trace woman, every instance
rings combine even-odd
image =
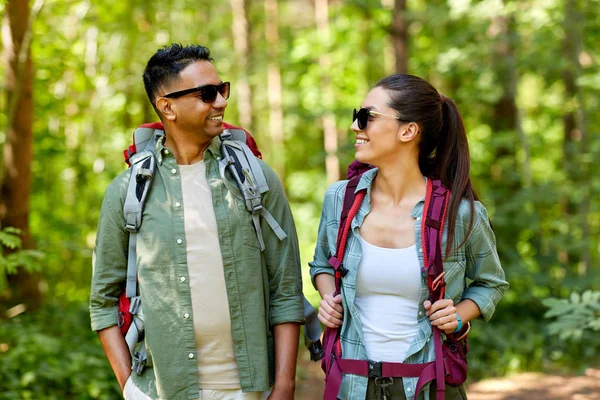
[[[383,79],[368,93],[350,128],[356,133],[356,160],[377,167],[363,173],[356,190],[367,188],[367,193],[352,223],[344,257],[344,267],[349,271],[342,280],[341,295],[335,295],[333,269],[328,260],[336,251],[336,241],[346,181],[337,182],[328,189],[325,197],[314,258],[310,265],[313,283],[321,295],[319,318],[327,327],[341,327],[342,358],[414,364],[433,361],[435,357],[432,335],[432,325],[449,334],[478,317],[489,321],[507,286],[495,246],[495,239],[485,208],[477,199],[469,177],[470,164],[467,138],[461,117],[454,101],[440,94],[427,82],[415,76],[396,74]],[[430,303],[421,246],[421,221],[427,178],[439,179],[451,192],[442,244],[446,285],[445,299]],[[368,399],[435,399],[435,381],[415,394],[418,378],[398,378],[386,381],[345,373],[338,397],[343,400]],[[446,385],[445,399],[466,399],[464,387]]]

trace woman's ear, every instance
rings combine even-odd
[[[410,122],[405,124],[400,128],[400,140],[403,142],[408,142],[414,139],[418,135],[420,130],[418,124],[414,122]]]
[[[173,121],[176,119],[176,114],[174,108],[174,104],[168,99],[164,97],[159,97],[156,102],[156,107],[159,112],[167,119]]]

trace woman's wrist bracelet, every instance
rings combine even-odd
[[[463,325],[463,322],[459,314],[457,313],[456,313],[458,324],[457,328],[453,331],[454,333],[458,332],[462,329]]]

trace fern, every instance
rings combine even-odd
[[[548,326],[549,333],[557,336],[561,339],[569,339],[578,340],[582,338],[584,331],[589,330],[596,331],[600,331],[600,291],[593,291],[589,290],[580,294],[576,292],[571,293],[569,299],[548,298],[542,302],[548,309],[543,317],[554,319]]]
[[[7,275],[16,273],[18,267],[22,267],[27,271],[38,271],[41,267],[41,261],[45,255],[42,252],[34,250],[25,250],[21,249],[22,244],[21,235],[21,230],[13,227],[6,227],[0,230],[0,293],[4,292],[7,286]],[[6,249],[10,250],[6,255]]]

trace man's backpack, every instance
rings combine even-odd
[[[141,226],[144,204],[156,170],[155,151],[157,142],[164,139],[164,129],[161,122],[142,125],[136,129],[133,135],[133,144],[124,151],[125,160],[130,167],[131,172],[129,184],[123,210],[129,237],[126,287],[119,300],[119,326],[129,348],[132,358],[132,370],[139,374],[144,370],[147,358],[144,342],[144,321],[137,281],[136,247],[137,235]],[[274,218],[262,204],[262,195],[269,190],[266,178],[256,158],[262,158],[255,141],[249,133],[241,128],[223,122],[224,132],[220,135],[222,157],[219,161],[219,171],[224,182],[230,191],[244,200],[247,211],[252,214],[252,219],[261,250],[265,248],[260,222],[261,217],[265,220],[280,240],[284,240],[287,236]],[[320,339],[321,329],[315,309],[304,297],[305,330],[305,340],[314,362],[320,360],[323,355]],[[225,176],[227,170],[236,182],[232,183]]]
[[[467,334],[471,326],[467,323],[460,332],[446,335],[446,340],[442,343],[440,329],[432,326],[434,339],[435,361],[419,364],[411,364],[348,359],[343,359],[340,336],[340,328],[326,328],[323,339],[324,355],[322,366],[326,382],[323,400],[337,400],[342,381],[342,374],[354,374],[377,379],[403,377],[419,377],[415,395],[417,395],[425,384],[436,379],[436,399],[444,400],[445,384],[459,385],[465,382],[467,375]],[[427,279],[431,303],[444,298],[445,285],[441,245],[448,204],[451,192],[437,180],[428,179],[426,196],[422,220],[422,243],[424,262],[427,273]],[[366,193],[366,189],[355,192],[362,174],[372,167],[354,160],[348,169],[348,182],[344,196],[336,245],[336,254],[328,260],[334,269],[336,295],[341,293],[341,281],[348,271],[343,265],[344,255],[352,221],[358,210]]]

